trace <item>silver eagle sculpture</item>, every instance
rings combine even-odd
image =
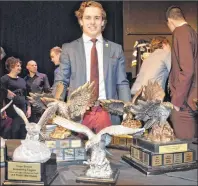
[[[50,159],[51,153],[48,147],[43,143],[39,141],[40,137],[40,135],[42,135],[41,129],[43,125],[45,125],[48,119],[51,115],[51,114],[55,112],[56,108],[55,102],[45,110],[45,111],[42,115],[38,123],[33,123],[29,122],[26,116],[22,110],[15,105],[13,105],[14,109],[18,115],[22,118],[25,123],[25,125],[27,132],[25,140],[22,140],[20,146],[16,148],[13,154],[13,161],[32,162],[38,162],[43,163]]]
[[[80,121],[82,118],[85,112],[91,108],[94,104],[96,100],[95,93],[94,95],[95,89],[94,82],[91,83],[87,82],[72,92],[70,96],[68,97],[67,102],[62,101],[58,99],[50,97],[46,97],[46,94],[40,94],[34,93],[36,94],[30,93],[29,99],[32,105],[42,112],[42,110],[43,110],[47,109],[49,105],[53,106],[50,104],[55,103],[54,105],[56,105],[56,109],[53,111],[55,112],[50,115],[53,116],[58,115],[63,117],[64,118],[75,121]],[[45,139],[49,138],[46,134]],[[43,128],[42,131],[45,131],[45,128]]]
[[[173,105],[169,102],[164,102],[165,93],[164,91],[157,81],[151,82],[153,81],[148,81],[148,83],[146,86],[142,86],[138,92],[136,93],[131,102],[126,103],[122,101],[116,100],[100,100],[101,104],[105,109],[114,114],[121,115],[125,116],[123,122],[133,123],[133,126],[137,127],[141,125],[139,125],[138,121],[142,123],[144,128],[150,130],[149,134],[146,139],[157,142],[166,142],[174,140],[175,136],[173,130],[167,120],[170,115],[172,108],[173,110]]]
[[[84,161],[84,164],[88,165],[89,167],[87,171],[86,172],[86,176],[90,177],[99,178],[109,178],[111,177],[113,172],[109,161],[106,157],[106,146],[110,144],[111,140],[111,135],[120,135],[129,134],[142,133],[146,130],[144,128],[138,129],[134,129],[122,126],[123,125],[110,126],[103,129],[98,133],[96,134],[91,131],[87,126],[81,124],[64,118],[57,115],[54,119],[54,123],[75,132],[81,133],[87,136],[89,140],[85,143],[85,147],[86,151],[90,150],[91,154],[87,161]]]

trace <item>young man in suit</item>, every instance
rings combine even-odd
[[[120,45],[107,40],[103,38],[102,33],[107,22],[106,17],[106,13],[100,3],[93,1],[87,1],[81,3],[79,10],[75,12],[75,14],[82,29],[83,33],[82,37],[70,43],[63,44],[60,60],[60,74],[55,82],[62,81],[67,89],[69,85],[69,94],[80,86],[89,81],[89,82],[94,81],[96,87],[98,100],[103,99],[119,99],[125,101],[130,101],[131,97],[130,92],[129,83],[126,77],[125,62],[124,54]],[[89,111],[85,114],[82,123],[92,129],[97,133],[102,129],[113,124],[120,124],[120,118],[117,116],[109,114],[100,107],[97,100],[96,105]]]
[[[197,74],[198,68],[198,51],[197,49],[198,45],[197,38],[197,34],[193,28],[187,23],[185,19],[182,10],[178,7],[172,6],[168,8],[166,13],[167,23],[169,28],[173,34],[172,41],[171,59],[172,65],[169,81],[170,81],[171,101],[174,106],[174,108],[172,112],[171,119],[174,129],[176,137],[183,139],[192,139],[196,131],[197,122],[196,119],[197,118],[195,105],[192,100],[197,97],[198,84],[197,80],[198,78]]]

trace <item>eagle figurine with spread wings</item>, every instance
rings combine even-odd
[[[113,173],[111,168],[110,163],[106,157],[106,153],[105,148],[111,141],[111,135],[118,135],[133,134],[142,133],[146,130],[144,128],[136,129],[125,127],[121,125],[115,125],[107,127],[103,129],[98,133],[96,134],[91,131],[87,126],[81,124],[64,118],[57,115],[54,119],[54,123],[72,131],[85,134],[88,138],[88,140],[85,145],[85,149],[91,151],[91,154],[90,159],[83,163],[89,165],[89,168],[86,173],[86,176],[90,177],[101,178],[110,178],[112,174]]]
[[[71,93],[71,94],[68,98],[67,102],[61,101],[55,98],[50,97],[46,97],[46,95],[44,94],[30,93],[30,97],[28,97],[30,101],[31,104],[35,107],[42,110],[43,109],[45,110],[48,106],[49,103],[56,102],[57,104],[57,109],[56,111],[57,115],[61,116],[67,119],[75,120],[76,121],[80,121],[82,116],[83,116],[87,109],[89,109],[94,103],[96,101],[94,92],[95,90],[94,86],[94,82],[90,83],[88,82],[81,86],[77,89]]]
[[[165,94],[164,91],[157,81],[153,82],[149,81],[147,85],[141,88],[134,97],[132,101],[133,102],[125,103],[120,104],[122,103],[117,104],[117,101],[112,101],[111,99],[111,103],[107,101],[101,101],[102,106],[111,112],[114,111],[114,113],[135,115],[135,119],[144,123],[144,128],[147,129],[151,129],[147,139],[158,142],[165,142],[170,141],[175,139],[175,136],[172,129],[167,121],[172,109],[173,109],[173,105],[169,102],[163,102]]]
[[[51,103],[51,104],[45,111],[42,115],[38,123],[30,123],[24,113],[21,109],[14,105],[13,104],[14,109],[19,116],[24,120],[27,132],[26,138],[21,143],[21,145],[16,148],[13,154],[13,161],[30,162],[38,162],[43,163],[50,159],[51,153],[48,147],[43,143],[39,141],[40,137],[40,135],[42,135],[41,129],[43,125],[45,125],[49,117],[55,112],[57,105],[56,103]]]

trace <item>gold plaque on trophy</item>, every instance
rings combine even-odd
[[[71,142],[71,147],[74,148],[81,147],[81,140],[79,139],[72,139]]]
[[[184,163],[192,162],[193,160],[193,152],[184,152]]]
[[[172,165],[173,163],[173,154],[164,154],[164,165]]]
[[[143,161],[143,154],[144,152],[140,150],[139,151],[139,159],[142,163]]]
[[[4,148],[0,148],[0,162],[4,162],[5,160],[5,153]]]
[[[134,157],[134,147],[131,147],[131,157]]]
[[[127,138],[127,147],[130,147],[132,143],[132,139],[131,138]]]
[[[114,143],[115,145],[119,145],[119,137],[114,136]]]
[[[126,145],[127,143],[127,139],[123,137],[119,137],[119,145]]]
[[[41,164],[39,163],[16,162],[8,162],[8,169],[7,174],[8,180],[20,180],[37,181],[41,181]]]
[[[143,163],[148,166],[149,164],[149,154],[144,152],[143,153]]]
[[[188,146],[187,143],[183,143],[185,144],[181,144],[167,145],[159,146],[159,152],[160,154],[169,153],[180,152],[184,152],[188,150],[188,148],[187,150]]]
[[[135,148],[134,149],[134,158],[138,159],[139,161],[139,149]]]
[[[182,159],[182,153],[174,153],[174,164],[181,164],[183,162]]]
[[[156,155],[152,156],[152,166],[161,166],[162,164],[162,155]]]

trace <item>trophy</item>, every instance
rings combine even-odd
[[[56,154],[50,152],[49,148],[43,143],[39,141],[39,136],[42,135],[41,132],[42,125],[45,125],[49,116],[54,113],[55,107],[48,107],[42,115],[38,123],[29,123],[29,122],[24,113],[21,109],[14,105],[13,106],[17,114],[24,120],[27,132],[25,140],[22,140],[20,145],[15,149],[11,160],[6,161],[7,166],[6,175],[6,179],[2,185],[21,185],[19,184],[28,185],[49,185],[56,177],[58,175],[56,159]]]
[[[130,110],[135,115],[135,119],[140,120],[144,122],[144,128],[149,132],[141,136],[137,137],[133,137],[132,142],[130,149],[130,154],[125,155],[121,158],[138,169],[145,174],[161,174],[166,172],[186,170],[193,169],[197,168],[196,155],[194,150],[189,148],[189,145],[187,141],[178,139],[176,138],[173,130],[167,120],[174,106],[169,102],[163,102],[164,96],[165,95],[163,90],[157,82],[153,82],[153,83],[149,81],[148,85],[143,88],[140,96],[135,96],[140,98],[136,100],[136,104],[132,104]]]
[[[89,152],[91,154],[90,155],[87,160],[87,161],[82,162],[87,166],[82,174],[77,177],[76,181],[79,182],[98,183],[115,184],[117,180],[119,174],[119,170],[117,169],[112,169],[109,161],[106,157],[106,146],[110,144],[112,135],[124,135],[129,134],[140,133],[144,132],[145,128],[136,129],[130,128],[120,125],[114,126],[110,126],[103,129],[98,133],[96,134],[91,131],[87,126],[81,124],[67,119],[60,116],[56,116],[54,119],[54,123],[75,132],[82,133],[88,137],[88,141],[85,144],[85,150]]]

